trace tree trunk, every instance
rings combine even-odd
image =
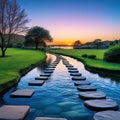
[[[36,48],[34,49],[38,50],[38,43],[36,41],[36,47],[35,45]]]
[[[5,52],[6,51],[2,50],[2,57],[5,57]]]
[[[38,38],[35,43],[35,47],[37,48],[34,49],[38,50],[38,43],[39,45]]]

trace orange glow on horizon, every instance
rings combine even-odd
[[[70,40],[66,39],[53,39],[53,42],[49,42],[46,44],[51,45],[73,45],[76,40],[80,40],[82,44],[86,44],[85,43],[94,41],[96,39],[101,39],[102,41],[106,41],[107,40],[112,41],[120,38],[118,37],[114,38],[110,37],[112,38],[104,37],[105,38],[97,37],[98,38],[94,37],[93,38],[89,39],[91,38],[87,39],[88,38],[82,39],[68,39]]]

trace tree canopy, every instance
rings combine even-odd
[[[39,45],[42,46],[46,46],[46,42],[45,44],[46,41],[52,42],[53,39],[52,38],[48,30],[44,29],[43,27],[35,26],[31,28],[30,28],[27,33],[25,37],[26,41],[25,39],[25,45],[34,45],[35,43],[35,48],[38,49]]]
[[[75,49],[76,49],[80,48],[78,47],[81,46],[81,41],[80,40],[76,40],[73,45],[74,50]]]

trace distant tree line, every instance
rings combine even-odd
[[[73,48],[76,49],[105,49],[111,47],[109,46],[113,46],[120,43],[120,39],[118,40],[108,41],[110,40],[103,41],[100,39],[95,39],[94,41],[85,43],[86,44],[81,44],[81,41],[80,40],[76,40],[74,43]]]

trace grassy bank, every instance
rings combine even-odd
[[[14,49],[8,49],[7,52],[7,57],[3,58],[0,58],[0,92],[1,92],[8,87],[13,85],[13,84],[17,83],[18,79],[19,81],[20,76],[24,74],[30,70],[31,68],[35,67],[35,65],[41,62],[45,59],[46,56],[44,52],[32,50],[28,50]]]
[[[106,50],[103,50],[89,49],[73,50],[61,50],[63,49],[59,50],[59,49],[57,50],[49,50],[52,52],[61,54],[65,55],[70,56],[79,60],[83,61],[84,65],[85,63],[86,68],[90,70],[96,72],[94,71],[98,72],[109,73],[116,75],[120,76],[119,75],[120,71],[120,64],[118,63],[112,63],[103,61],[103,57],[104,53]],[[95,60],[93,59],[80,57],[82,56],[80,55],[84,55],[82,54],[92,55],[96,55],[96,59]]]

